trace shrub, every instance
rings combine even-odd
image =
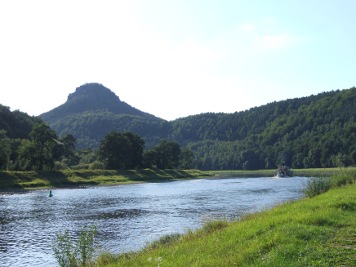
[[[87,169],[92,170],[104,170],[105,168],[104,164],[102,162],[98,161],[95,161],[89,164],[89,168]]]
[[[341,187],[341,186],[354,183],[356,180],[356,174],[351,172],[342,172],[338,174],[333,176],[332,178],[332,182],[334,187]]]
[[[95,250],[94,243],[94,237],[96,233],[96,226],[92,226],[87,229],[82,229],[79,236],[78,240],[76,244],[74,244],[67,230],[62,233],[58,233],[55,238],[52,245],[53,252],[56,259],[61,267],[83,267],[88,265],[91,261]]]
[[[332,187],[332,183],[330,178],[326,177],[312,177],[310,178],[309,178],[306,186],[304,190],[303,191],[304,195],[308,197],[313,197],[327,191]]]

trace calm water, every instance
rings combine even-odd
[[[276,204],[301,197],[301,191],[307,178],[297,177],[283,179],[265,178],[251,178],[207,179],[119,186],[78,189],[71,189],[53,190],[53,198],[48,197],[49,191],[37,191],[29,193],[0,196],[0,266],[58,266],[52,254],[51,244],[55,235],[60,231],[68,230],[74,236],[84,227],[96,224],[98,231],[96,242],[100,249],[118,253],[141,249],[149,242],[155,240],[164,235],[176,233],[181,233],[201,227],[204,222],[219,219],[235,219],[244,214],[268,208]]]

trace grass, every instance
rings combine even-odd
[[[67,187],[76,187],[96,185],[115,185],[132,183],[153,182],[163,182],[181,179],[188,179],[206,177],[216,178],[231,177],[273,177],[275,174],[275,170],[256,170],[252,171],[242,170],[214,171],[186,170],[161,170],[143,169],[141,170],[70,170],[43,172],[33,171],[0,171],[0,192],[9,191],[17,191],[37,189],[43,189]],[[323,177],[338,174],[345,172],[346,176],[343,178],[340,177],[340,184],[344,178],[348,176],[347,172],[352,172],[356,173],[356,167],[352,167],[345,169],[336,168],[324,169],[312,169],[294,170],[295,176],[314,176]]]
[[[299,169],[293,169],[294,176],[309,177],[328,177],[338,175],[342,172],[346,172],[350,171],[356,173],[356,167],[349,167],[347,168],[321,168]],[[276,173],[276,169],[268,169],[266,170],[228,170],[216,171],[212,171],[216,176],[221,177],[273,177]]]
[[[172,181],[178,179],[188,179],[213,176],[213,174],[209,172],[205,172],[197,170],[159,170],[143,169],[141,170],[70,170],[43,172],[35,171],[12,171],[8,172],[4,171],[0,171],[0,191],[17,191],[33,189],[62,188],[60,187],[75,187],[95,185],[115,185],[132,183],[153,182]]]
[[[313,197],[322,193],[326,192],[331,188],[335,188],[349,184],[352,184],[356,182],[356,169],[354,168],[347,168],[349,169],[344,169],[339,171],[338,173],[333,175],[329,177],[310,177],[306,186],[304,190],[304,195],[308,197]]]
[[[165,236],[149,245],[143,251],[114,255],[109,253],[101,254],[97,260],[95,266],[108,266],[112,267],[127,266],[262,266],[356,266],[356,174],[354,169],[340,172],[330,180],[331,187],[329,191],[310,198],[308,197],[295,202],[282,204],[270,210],[247,215],[243,219],[234,222],[220,221],[206,223],[202,229],[182,235],[176,234]]]

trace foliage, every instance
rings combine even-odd
[[[29,139],[29,134],[32,129],[32,125],[40,123],[43,121],[41,119],[36,117],[32,117],[25,113],[21,112],[17,110],[11,112],[10,108],[2,105],[0,105],[0,130],[4,130],[9,138],[14,139]]]
[[[120,100],[112,91],[100,84],[90,83],[78,87],[74,93],[69,95],[66,103],[40,116],[53,129],[61,136],[68,134],[72,134],[78,141],[78,148],[83,149],[93,149],[98,148],[103,138],[109,133],[114,131],[121,132],[132,132],[144,138],[146,145],[150,147],[158,143],[159,140],[167,136],[169,128],[169,123],[161,119],[137,109]]]
[[[331,188],[335,188],[350,184],[356,183],[356,170],[353,168],[349,168],[351,169],[340,170],[335,174],[334,174],[329,177],[313,177],[309,178],[309,179],[306,186],[305,185],[304,192],[305,196],[309,197],[313,197],[327,191]]]
[[[144,162],[146,166],[154,166],[161,168],[166,165],[207,170],[242,170],[275,169],[281,161],[285,161],[287,165],[295,169],[314,168],[347,167],[356,165],[356,108],[356,88],[326,92],[316,95],[271,103],[244,111],[229,114],[219,113],[208,113],[185,117],[169,122],[140,111],[123,102],[110,90],[98,84],[88,84],[80,87],[70,96],[65,104],[41,116],[59,136],[56,140],[64,145],[55,148],[51,153],[60,164],[48,162],[42,168],[53,168],[54,165],[63,168],[79,165],[84,166],[98,160],[97,149],[107,134],[113,132],[130,132],[145,140]],[[30,133],[34,124],[42,121],[17,111],[11,112],[8,107],[0,106],[0,130],[3,130],[0,139],[3,149],[0,155],[0,168],[11,170],[31,169],[32,164],[29,158],[34,150],[39,150],[30,139]],[[158,149],[162,140],[178,143],[181,150],[179,165],[165,162],[161,155],[162,150]],[[41,164],[37,160],[34,168],[41,168]],[[86,150],[77,152],[77,148]]]
[[[3,169],[8,170],[9,163],[10,159],[11,151],[11,140],[6,135],[6,131],[4,130],[0,130],[0,148],[1,146],[0,155],[0,169]]]
[[[82,267],[87,266],[92,260],[93,255],[95,250],[94,243],[94,237],[97,232],[95,225],[88,228],[81,230],[79,237],[76,243],[73,242],[71,237],[67,230],[62,233],[58,233],[55,238],[52,245],[53,252],[56,259],[61,267]]]
[[[20,156],[24,163],[25,169],[44,170],[53,170],[55,160],[61,156],[61,147],[57,139],[58,138],[55,131],[51,130],[47,124],[43,123],[34,125],[33,129],[30,134],[31,140],[24,142],[20,148]]]
[[[172,122],[172,129],[169,138],[189,148],[194,152],[196,160],[194,167],[207,170],[238,169],[253,169],[276,168],[279,162],[284,161],[290,166],[294,168],[346,167],[356,165],[356,146],[354,141],[356,137],[356,88],[351,88],[347,90],[327,92],[307,97],[275,102],[245,111],[231,114],[215,113],[202,114],[179,119]]]
[[[330,178],[326,177],[311,177],[310,179],[309,177],[307,184],[304,189],[303,191],[305,196],[309,197],[313,197],[320,194],[325,192],[329,190],[332,186],[332,182],[331,182]]]
[[[143,156],[144,160],[144,164],[147,168],[170,169],[174,169],[178,168],[180,163],[181,157],[181,149],[179,144],[173,141],[162,140],[159,145],[145,152]],[[190,153],[187,150],[186,153]]]
[[[137,135],[130,132],[126,132],[122,133],[118,132],[111,132],[105,136],[101,143],[99,150],[99,157],[104,163],[107,169],[133,169],[142,166],[142,156],[143,152],[144,140]]]

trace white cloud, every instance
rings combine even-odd
[[[255,46],[258,48],[273,48],[271,49],[278,48],[283,48],[294,43],[302,41],[304,38],[287,34],[282,33],[280,34],[271,34],[257,35],[255,41]]]
[[[271,49],[284,48],[288,46],[305,40],[305,37],[296,35],[290,32],[290,34],[284,30],[282,32],[281,28],[282,28],[277,19],[273,17],[267,17],[253,23],[249,22],[242,23],[237,26],[238,33],[246,42],[250,42],[249,46],[256,49]]]

